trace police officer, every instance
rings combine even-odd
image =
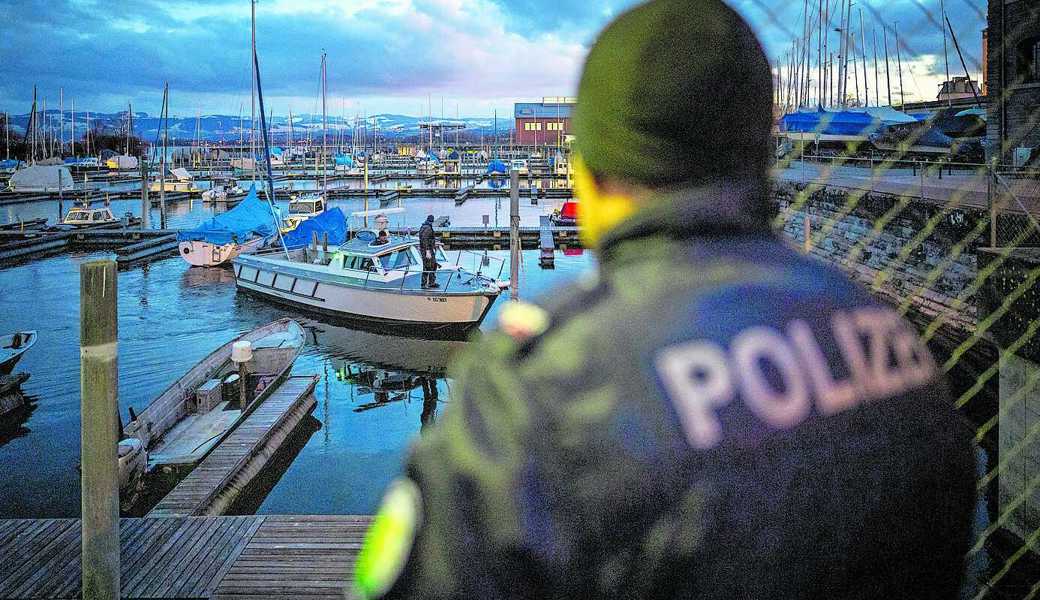
[[[437,268],[436,255],[436,242],[435,233],[433,227],[434,219],[434,215],[428,215],[425,221],[418,231],[420,254],[421,254],[423,271],[421,284],[423,288],[437,288],[439,285],[436,280],[436,272]]]
[[[619,16],[598,38],[585,63],[574,120],[582,233],[599,254],[599,274],[550,307],[511,305],[501,313],[501,327],[472,345],[454,365],[453,400],[441,420],[414,447],[404,476],[391,486],[357,562],[355,590],[360,596],[396,598],[953,598],[962,579],[973,510],[974,464],[969,431],[954,409],[933,358],[908,324],[838,271],[791,251],[772,231],[768,180],[772,98],[770,66],[749,25],[719,0],[654,0]]]

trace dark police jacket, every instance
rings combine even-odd
[[[432,260],[435,255],[435,233],[432,225],[425,221],[418,231],[418,236],[420,244],[420,251],[424,261],[428,259]]]
[[[675,193],[618,227],[602,245],[599,279],[579,286],[548,311],[548,329],[515,336],[492,332],[467,350],[456,365],[453,400],[440,424],[416,444],[406,471],[421,493],[421,526],[389,597],[440,598],[954,598],[962,577],[974,503],[974,463],[969,430],[953,408],[935,362],[910,325],[838,271],[792,251],[770,233],[762,191],[732,186]]]

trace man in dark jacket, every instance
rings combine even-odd
[[[955,598],[962,580],[974,505],[974,461],[969,430],[953,407],[937,365],[911,326],[840,272],[791,250],[772,232],[769,187],[772,94],[769,62],[746,22],[719,0],[653,0],[621,16],[600,35],[586,62],[574,118],[582,233],[599,255],[599,272],[544,308],[512,304],[501,312],[500,327],[469,346],[454,363],[452,400],[442,419],[416,443],[403,477],[390,488],[356,565],[356,590],[361,596],[395,598],[624,598],[628,599]]]
[[[433,214],[428,216],[418,232],[423,271],[422,276],[422,288],[436,288],[440,287],[436,280],[436,271],[437,267],[436,256],[436,243],[435,232],[433,228],[434,218]]]

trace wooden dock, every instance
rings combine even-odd
[[[352,577],[352,568],[370,518],[354,516],[245,516],[237,517],[203,517],[122,519],[120,524],[121,568],[121,597],[130,599],[161,598],[177,599],[340,598]],[[81,527],[79,519],[43,519],[35,520],[0,520],[0,599],[69,599],[81,597]]]
[[[254,478],[303,418],[312,411],[316,403],[312,393],[318,378],[314,376],[293,376],[287,378],[272,395],[264,401],[237,427],[222,441],[179,483],[148,513],[148,517],[180,517],[224,514],[245,486]]]

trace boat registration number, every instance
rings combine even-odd
[[[434,302],[446,303],[447,299],[443,297],[426,297],[427,301]]]

